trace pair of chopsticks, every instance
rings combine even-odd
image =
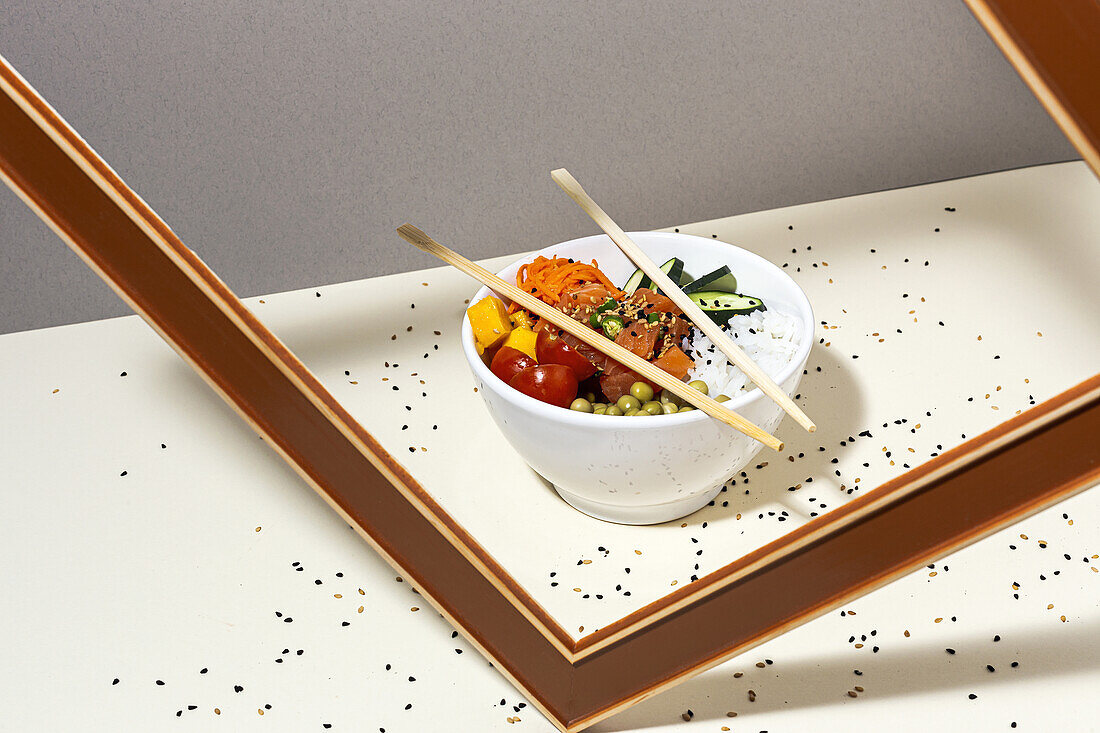
[[[648,255],[644,253],[583,189],[578,181],[565,169],[561,168],[551,172],[551,177],[600,227],[610,237],[623,253],[657,285],[729,359],[734,364],[751,379],[753,383],[809,432],[815,432],[816,426],[810,419],[770,377],[767,373],[748,357],[740,347],[675,284]]]
[[[672,392],[697,408],[778,451],[783,447],[782,442],[736,413],[723,407],[720,403],[696,390],[615,343],[567,316],[558,310],[435,241],[423,232],[410,224],[404,224],[396,230],[402,238],[424,251],[437,257],[483,283],[499,294],[510,299],[576,337],[649,380]]]
[[[777,451],[783,450],[782,442],[745,418],[611,341],[597,334],[561,312],[437,242],[411,224],[404,224],[396,230],[402,238],[424,251],[437,257],[560,328],[651,381],[668,390],[698,409]],[[816,429],[815,425],[765,372],[761,369],[707,316],[695,305],[591,198],[565,168],[552,171],[552,177],[600,226],[623,252],[710,338],[712,342],[762,390],[811,433]]]

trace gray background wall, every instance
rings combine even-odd
[[[200,0],[106,1],[6,0],[0,10],[0,51],[240,295],[245,296],[435,265],[394,237],[393,228],[408,219],[464,253],[489,257],[594,232],[593,226],[547,177],[552,167],[567,166],[626,229],[654,228],[755,210],[1078,157],[959,0],[899,2],[491,2],[301,2]],[[5,188],[0,193],[0,333],[123,314],[127,308]]]

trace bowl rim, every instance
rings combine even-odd
[[[573,426],[588,428],[599,425],[621,429],[638,429],[681,426],[711,419],[706,413],[700,410],[657,416],[663,418],[656,424],[647,421],[638,421],[626,416],[595,415],[559,407],[538,400],[512,388],[492,372],[476,352],[471,325],[467,314],[468,304],[463,313],[460,337],[464,353],[471,368],[482,382],[502,386],[504,390],[498,390],[504,398],[538,417],[553,420]],[[794,374],[797,369],[802,369],[813,345],[814,321],[812,307],[804,291],[783,269],[756,253],[734,244],[690,234],[656,231],[627,232],[630,237],[654,237],[681,240],[697,240],[712,245],[717,243],[739,250],[742,256],[758,262],[792,287],[796,307],[804,308],[805,313],[791,314],[803,321],[803,341],[791,362],[773,379],[778,385]],[[596,234],[556,243],[525,254],[496,271],[497,275],[531,258],[548,254],[555,248],[611,239],[605,234]],[[743,394],[724,403],[727,408],[736,411],[766,396],[757,386]],[[484,284],[469,300],[470,305],[491,294],[500,295]]]

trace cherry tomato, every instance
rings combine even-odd
[[[537,361],[523,352],[509,346],[501,346],[496,352],[490,364],[490,370],[506,384],[517,374],[526,368],[537,365]]]
[[[544,364],[525,368],[513,377],[509,383],[513,388],[538,400],[567,409],[577,395],[578,382],[573,372],[569,367],[558,364]]]
[[[486,367],[491,368],[491,363],[497,352],[502,346],[503,341],[499,343],[491,347],[490,347],[480,354],[480,357]]]
[[[581,354],[570,346],[560,337],[555,335],[545,329],[538,332],[536,344],[536,355],[540,364],[554,364],[568,366],[579,382],[595,374],[596,367]]]

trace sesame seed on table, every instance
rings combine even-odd
[[[678,227],[680,231],[740,244],[782,265],[809,294],[818,326],[797,400],[820,426],[811,436],[784,422],[785,455],[760,455],[727,483],[711,505],[684,519],[652,527],[627,527],[594,521],[565,506],[506,445],[487,414],[458,347],[458,327],[475,285],[456,272],[437,269],[271,295],[247,302],[350,411],[563,626],[580,637],[706,574],[1089,376],[1100,362],[1100,343],[1079,338],[1100,310],[1093,284],[1100,262],[1079,243],[1098,239],[1097,186],[1079,162],[1009,172]],[[552,730],[551,726],[282,462],[137,318],[126,318],[0,336],[0,399],[9,429],[0,445],[6,511],[0,513],[0,549],[6,558],[5,661],[0,675],[17,729],[118,730],[121,720],[148,729],[207,729],[213,719],[235,730]],[[593,730],[880,730],[1067,729],[1087,711],[1100,675],[1100,499],[1093,490],[1043,512],[598,724]],[[1019,310],[1006,283],[1025,279],[1034,302]],[[1024,204],[1041,197],[1046,213]]]

